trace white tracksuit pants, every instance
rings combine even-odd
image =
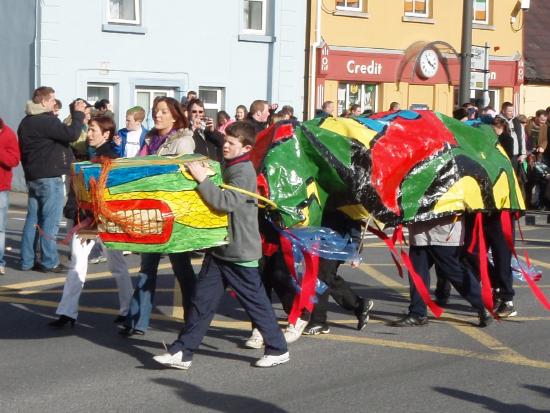
[[[88,264],[88,256],[95,243],[99,243],[103,251],[103,255],[107,257],[107,261],[108,267],[116,281],[118,292],[120,308],[119,315],[127,315],[130,303],[134,290],[128,270],[127,264],[123,256],[123,252],[106,248],[99,238],[92,240],[82,242],[80,238],[75,234],[72,239],[71,251],[71,260],[63,291],[62,297],[57,309],[56,314],[63,315],[76,319],[78,314],[79,299],[86,279]]]

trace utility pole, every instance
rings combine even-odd
[[[458,102],[459,106],[466,102],[470,102],[470,84],[471,60],[472,38],[473,4],[473,0],[463,0],[463,13],[462,32],[461,55],[460,85],[459,96],[459,100]]]

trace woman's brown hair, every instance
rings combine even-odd
[[[153,119],[154,119],[156,112],[157,107],[160,102],[165,102],[173,117],[175,121],[174,126],[175,129],[186,129],[188,126],[188,121],[181,108],[180,103],[175,99],[170,97],[163,96],[155,98],[153,105]]]

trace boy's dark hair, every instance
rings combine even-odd
[[[232,124],[225,129],[225,134],[232,137],[237,138],[244,146],[249,145],[254,146],[256,139],[255,130],[253,126],[249,123],[244,121],[239,121]]]
[[[96,101],[94,105],[95,109],[100,110],[107,110],[108,106],[110,103],[111,102],[107,99],[103,99]]]
[[[109,132],[108,141],[110,142],[114,138],[116,131],[116,125],[114,121],[111,117],[103,115],[99,115],[90,119],[88,123],[90,125],[95,122],[99,127],[102,133]]]

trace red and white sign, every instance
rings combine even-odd
[[[344,50],[332,50],[328,45],[324,45],[318,52],[318,77],[323,80],[329,79],[341,81],[387,83],[402,81],[414,84],[446,84],[449,80],[442,63],[435,77],[425,80],[421,79],[414,73],[415,57],[398,73],[401,63],[404,58],[403,54],[360,52]],[[490,87],[510,87],[523,83],[524,79],[524,65],[523,60],[518,61],[490,60]],[[460,79],[460,62],[458,58],[448,57],[447,62],[452,85],[459,85]]]

